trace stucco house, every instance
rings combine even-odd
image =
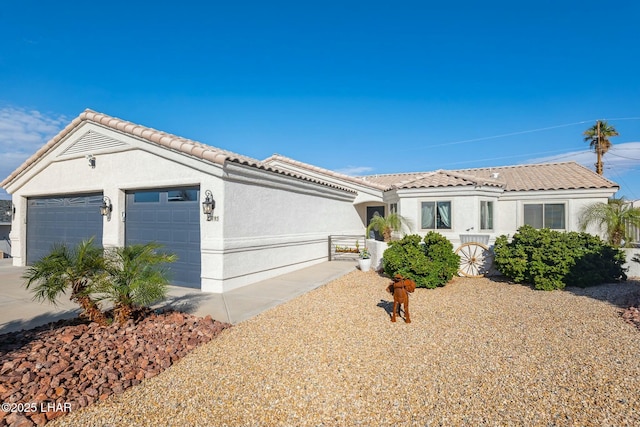
[[[353,206],[357,193],[350,189],[269,166],[253,159],[95,112],[87,109],[0,183],[11,195],[16,210],[11,233],[13,263],[18,266],[27,265],[47,253],[54,242],[74,243],[94,235],[96,243],[109,247],[156,240],[180,258],[171,268],[174,283],[213,292],[222,292],[326,260],[328,235],[332,233],[362,233],[362,221]],[[204,215],[202,205],[208,195],[213,213]]]
[[[358,178],[349,177],[275,154],[264,162],[269,165],[340,184],[367,196],[361,198],[360,214],[365,213],[367,220],[375,210],[383,215],[390,211],[397,212],[409,221],[411,227],[410,232],[423,235],[432,230],[445,235],[455,246],[460,243],[460,234],[486,235],[488,241],[493,242],[497,236],[513,234],[521,225],[528,224],[538,228],[549,228],[564,231],[578,231],[579,211],[586,205],[598,202],[604,203],[618,191],[618,185],[574,162],[535,164],[459,170],[440,170],[432,172],[406,173],[366,176]],[[360,186],[366,186],[368,190],[362,190]]]
[[[457,247],[463,233],[483,234],[490,240],[501,234],[513,234],[522,224],[576,231],[578,210],[587,203],[604,202],[618,190],[618,185],[575,163],[564,163],[352,177],[276,155],[261,161],[89,110],[85,111],[0,183],[12,195],[15,212],[11,236],[13,265],[27,265],[47,253],[54,241],[74,242],[93,236],[98,245],[117,246],[157,240],[180,258],[171,268],[175,284],[220,293],[328,259],[328,235],[362,235],[371,215],[397,211],[412,223],[411,232],[423,234],[433,229],[444,234]],[[211,213],[204,213],[205,206],[213,208]]]

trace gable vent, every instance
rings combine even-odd
[[[93,131],[88,131],[75,142],[60,154],[60,156],[83,154],[95,152],[99,150],[109,149],[117,147],[127,146],[126,143]]]

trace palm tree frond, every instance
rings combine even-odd
[[[589,226],[595,226],[605,235],[608,242],[615,246],[620,246],[623,239],[626,245],[630,243],[630,227],[640,227],[640,208],[635,208],[623,198],[618,199],[613,198],[608,200],[608,203],[596,203],[583,207],[580,213],[579,226],[580,230],[584,232]]]

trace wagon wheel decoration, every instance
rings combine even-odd
[[[477,278],[487,275],[492,270],[494,256],[490,248],[482,243],[474,242],[463,243],[455,252],[460,256],[460,267],[458,273],[463,276]]]

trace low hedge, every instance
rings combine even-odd
[[[389,246],[385,251],[383,255],[384,272],[391,277],[398,274],[411,279],[415,282],[417,287],[432,288],[443,286],[450,281],[459,268],[459,256],[454,253],[452,245],[448,239],[436,232],[429,232],[423,239],[418,235],[406,235],[401,240],[389,242]]]
[[[494,248],[496,268],[505,276],[517,283],[528,283],[541,290],[563,289],[566,285],[584,287],[627,279],[623,265],[626,259],[624,252],[611,246],[598,237],[587,233],[563,232],[547,229],[536,229],[528,225],[520,228],[509,243],[507,236],[501,236],[496,239]]]

